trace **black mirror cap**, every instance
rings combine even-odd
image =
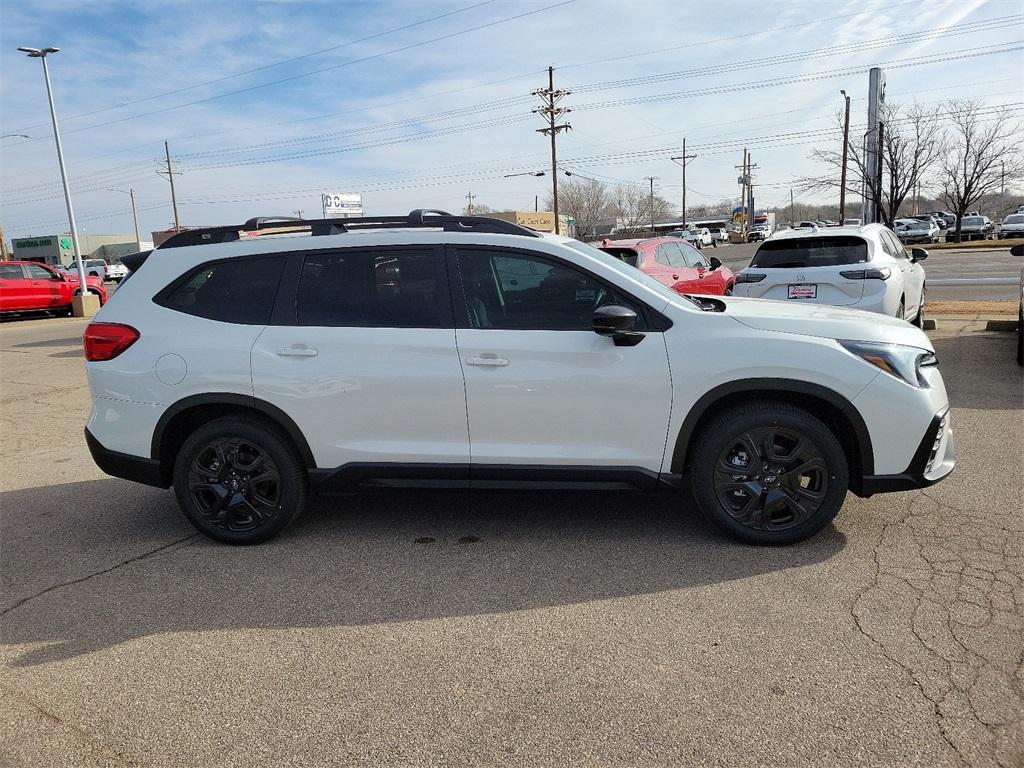
[[[607,305],[595,309],[592,320],[592,327],[595,333],[604,336],[612,336],[631,332],[636,323],[637,316],[634,311],[626,307],[618,305]]]
[[[1011,247],[1010,253],[1015,256],[1024,256],[1024,244],[1018,244]]]
[[[911,254],[914,261],[921,261],[927,259],[929,254],[927,250],[922,248],[914,248],[911,250]]]
[[[708,260],[712,270],[716,270],[722,266],[721,260],[716,257],[712,256]]]

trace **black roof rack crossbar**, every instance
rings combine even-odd
[[[297,231],[308,227],[312,236],[322,236],[340,234],[356,230],[385,229],[428,228],[452,232],[472,232],[540,237],[538,232],[514,223],[482,216],[452,215],[443,211],[428,209],[416,209],[407,216],[395,216],[317,219],[302,219],[291,217],[255,217],[240,225],[214,227],[178,232],[160,245],[160,249],[230,242],[241,239],[243,233],[251,233],[267,230]]]

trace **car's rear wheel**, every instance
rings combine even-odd
[[[186,439],[174,462],[174,488],[183,513],[196,528],[211,538],[229,544],[254,544],[268,540],[283,531],[303,510],[308,494],[307,473],[293,445],[275,425],[262,419],[235,416],[218,419],[202,426]]]
[[[762,403],[736,407],[715,418],[702,429],[695,442],[697,447],[690,469],[693,494],[701,510],[713,523],[732,537],[748,543],[774,545],[798,542],[818,532],[832,521],[841,507],[848,487],[849,473],[846,457],[836,437],[826,425],[805,410],[783,403]]]

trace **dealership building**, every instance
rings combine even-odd
[[[35,261],[55,266],[60,265],[65,266],[74,262],[74,249],[70,234],[54,234],[12,239],[11,259]],[[118,262],[121,256],[137,252],[153,246],[147,243],[139,243],[133,234],[80,234],[79,245],[84,258],[101,258],[110,263]]]

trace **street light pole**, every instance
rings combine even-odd
[[[71,196],[67,177],[50,78],[46,59],[49,54],[58,52],[59,49],[52,47],[41,49],[25,47],[19,47],[18,50],[26,53],[29,57],[42,59],[42,63],[52,121],[57,154],[68,216],[74,254],[77,266],[81,296],[84,300],[87,295],[87,289],[85,269],[79,243]]]

